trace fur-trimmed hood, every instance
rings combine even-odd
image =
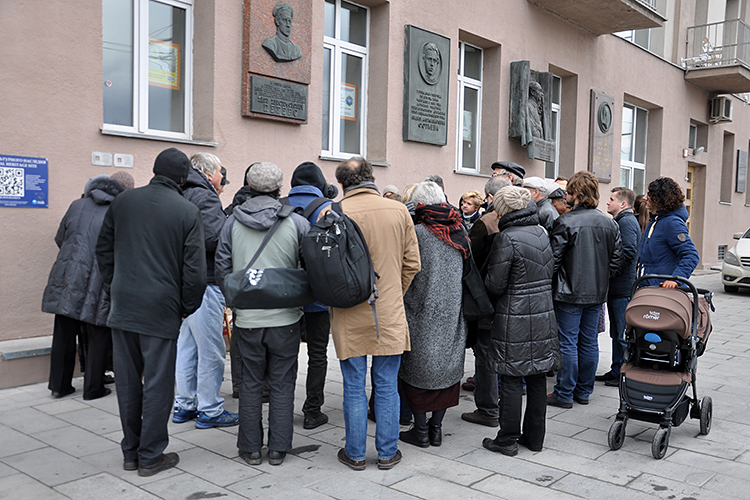
[[[121,183],[105,174],[102,174],[89,179],[84,188],[84,197],[90,197],[98,204],[108,204],[119,194],[126,190]]]

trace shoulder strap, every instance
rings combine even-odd
[[[279,199],[279,200],[282,204],[283,205],[290,205],[289,201],[289,197],[287,196]]]
[[[295,208],[290,205],[283,205],[279,212],[277,214],[277,219],[267,232],[261,244],[246,267],[246,271],[250,269],[280,225],[282,221],[293,213]]]
[[[318,208],[328,201],[328,198],[322,197],[318,197],[309,204],[304,210],[301,214],[304,218],[309,219]],[[312,225],[315,223],[311,221]]]

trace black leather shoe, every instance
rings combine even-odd
[[[124,459],[123,462],[123,469],[127,471],[135,471],[139,469],[138,463],[138,459]]]
[[[618,387],[619,385],[619,379],[616,379],[612,380],[608,380],[604,382],[604,385],[610,387]]]
[[[102,394],[97,396],[92,397],[84,395],[83,400],[93,400],[101,398],[111,394],[112,390],[108,388],[104,388],[104,390]]]
[[[611,370],[604,374],[595,376],[595,381],[603,382],[610,381],[616,381],[618,378],[617,374],[616,376]]]
[[[489,450],[494,452],[498,452],[504,455],[510,456],[514,456],[518,454],[518,446],[515,442],[509,445],[498,445],[493,438],[485,438],[482,443],[483,447]]]
[[[329,419],[327,415],[323,413],[319,413],[311,416],[305,415],[303,423],[303,428],[308,430],[316,428],[327,423],[328,423]]]
[[[114,376],[110,375],[104,375],[103,379],[103,383],[106,385],[107,385],[115,383],[115,379]]]
[[[268,460],[270,465],[275,466],[282,464],[286,455],[286,452],[271,450],[269,450],[268,455]]]
[[[262,464],[262,456],[261,451],[251,452],[247,452],[239,449],[239,455],[247,464],[253,466]]]
[[[497,418],[488,417],[481,415],[476,409],[474,412],[464,413],[461,416],[462,419],[468,422],[483,425],[490,427],[499,427],[499,419]]]
[[[73,393],[75,392],[75,388],[71,386],[70,388],[64,389],[60,391],[52,391],[52,394],[51,392],[53,398],[58,399]]]
[[[442,428],[441,424],[428,424],[428,432],[429,442],[431,446],[441,446],[442,442]]]
[[[430,446],[430,441],[428,435],[428,431],[426,425],[424,428],[420,428],[415,425],[413,428],[408,431],[400,432],[400,440],[406,443],[416,446],[420,447],[425,448]]]
[[[551,406],[568,409],[572,408],[573,405],[572,402],[565,402],[558,399],[552,394],[547,396],[546,405]]]
[[[148,477],[156,474],[162,471],[175,467],[179,462],[179,457],[177,453],[169,453],[165,454],[162,454],[159,460],[155,464],[148,466],[139,465],[138,471],[138,475],[142,477]]]
[[[574,395],[573,398],[573,400],[577,403],[581,405],[588,405],[589,403],[589,399],[580,397]]]

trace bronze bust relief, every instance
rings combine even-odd
[[[276,5],[273,11],[273,15],[277,29],[276,35],[265,40],[262,45],[265,50],[271,55],[276,62],[289,62],[300,58],[302,56],[300,47],[290,40],[290,36],[292,28],[293,10],[290,4],[282,2]]]

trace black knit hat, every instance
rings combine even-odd
[[[324,176],[320,168],[315,163],[309,162],[304,162],[297,167],[293,173],[291,180],[291,186],[294,187],[302,185],[311,185],[318,188],[324,195],[326,192],[327,184]]]
[[[161,152],[157,157],[154,163],[153,174],[164,176],[174,181],[180,186],[186,182],[191,166],[190,159],[182,152],[175,148],[170,148]]]

